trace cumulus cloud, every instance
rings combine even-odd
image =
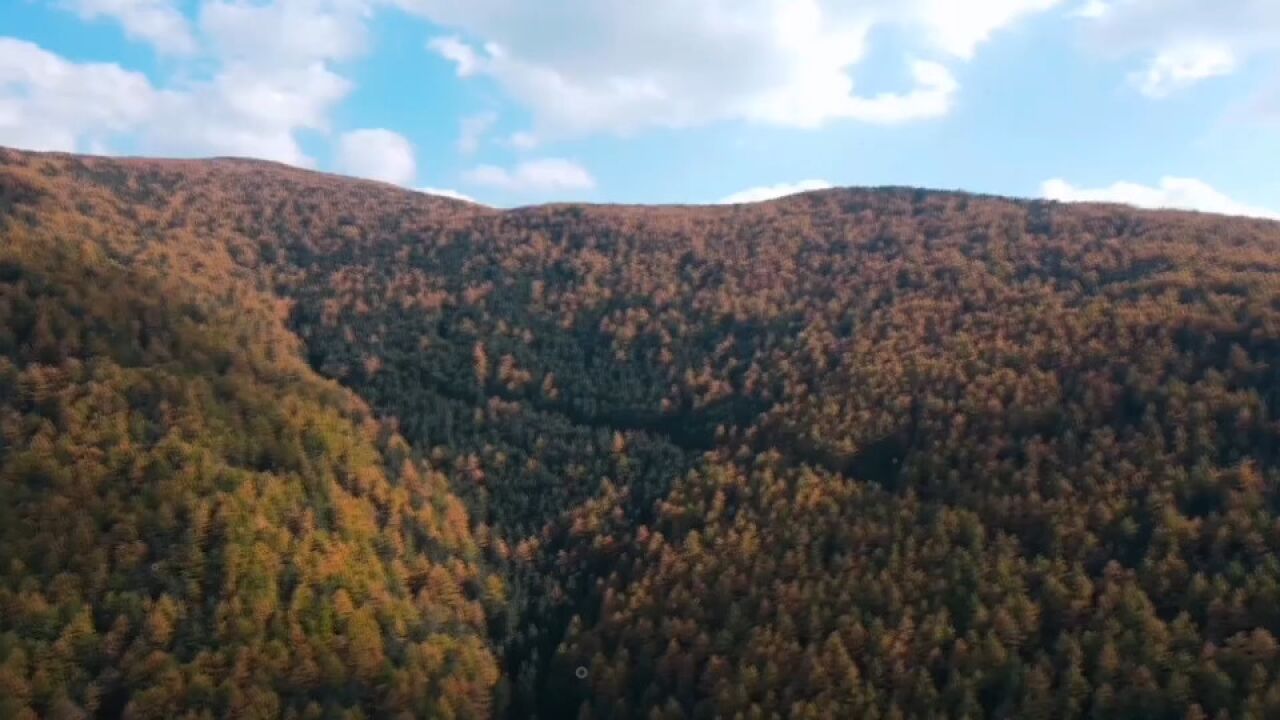
[[[408,185],[416,179],[417,169],[414,148],[405,137],[387,129],[364,129],[344,133],[339,140],[336,160],[338,171],[355,176],[400,185]]]
[[[997,31],[1027,16],[1049,10],[1060,4],[1059,0],[971,0],[965,3],[952,0],[925,0],[904,3],[902,9],[913,22],[923,25],[936,45],[945,51],[964,59],[972,59],[979,45],[988,40]]]
[[[1188,44],[1171,48],[1157,54],[1144,70],[1131,76],[1131,80],[1143,95],[1154,98],[1160,98],[1205,79],[1233,72],[1236,66],[1236,59],[1231,48],[1223,45],[1207,44]]]
[[[1163,177],[1156,187],[1128,182],[1118,182],[1103,188],[1090,189],[1076,187],[1061,179],[1052,179],[1042,184],[1042,194],[1045,198],[1066,202],[1098,202],[1126,204],[1149,209],[1181,209],[1230,215],[1280,219],[1280,211],[1251,206],[1234,200],[1201,180],[1191,178]]]
[[[270,66],[303,65],[322,60],[341,60],[353,57],[364,51],[367,41],[364,21],[373,11],[364,0],[278,0],[266,3],[246,3],[239,0],[204,0],[199,13],[200,29],[218,56],[225,59]]]
[[[195,52],[197,45],[186,18],[174,4],[173,0],[64,0],[63,4],[84,19],[89,20],[108,18],[118,22],[128,37],[151,44],[159,52],[171,54],[189,54]]]
[[[65,0],[62,5],[85,17],[110,17],[120,22],[125,31],[174,52],[195,50],[200,61],[182,64],[169,85],[155,86],[147,77],[108,63],[77,63],[20,40],[0,39],[0,141],[25,148],[94,151],[111,146],[111,137],[128,137],[140,152],[169,155],[233,155],[257,157],[307,167],[316,165],[297,141],[300,130],[328,132],[331,110],[351,91],[351,82],[334,71],[335,63],[357,56],[366,47],[364,22],[376,0],[275,0],[266,3],[237,0],[203,0],[194,26],[187,22],[174,0]]]
[[[298,131],[305,129],[327,131],[331,109],[350,91],[350,83],[320,63],[297,67],[272,68],[239,63],[226,67],[208,81],[189,84],[178,89],[151,90],[155,100],[132,127],[140,150],[147,153],[182,156],[225,155],[254,157],[313,168],[316,162],[303,151],[297,137]],[[63,122],[60,116],[50,121]]]
[[[429,49],[455,64],[456,70],[459,77],[468,77],[475,74],[480,65],[480,59],[472,47],[456,36],[444,36],[431,39],[427,45]]]
[[[1102,53],[1139,58],[1143,68],[1129,78],[1138,90],[1151,97],[1164,97],[1206,79],[1232,73],[1252,59],[1277,59],[1280,55],[1280,4],[1274,0],[1113,0],[1091,0],[1080,14],[1087,36]]]
[[[134,131],[142,150],[179,154],[250,154],[300,165],[314,165],[296,140],[299,130],[328,131],[332,108],[352,90],[340,67],[369,48],[368,19],[378,8],[395,7],[418,14],[443,30],[427,47],[453,64],[462,77],[483,77],[531,112],[533,126],[503,139],[505,146],[524,151],[569,135],[699,125],[728,119],[795,127],[814,127],[840,118],[879,123],[899,123],[945,115],[959,90],[952,67],[970,58],[995,32],[1066,0],[863,0],[853,3],[842,0],[657,0],[641,3],[560,0],[553,4],[500,0],[199,0],[54,0],[85,18],[113,18],[129,33],[167,52],[191,54],[196,60],[174,72],[175,82],[153,87],[138,75],[149,100],[136,112],[117,102],[106,106],[124,113],[148,115],[95,128],[74,118],[49,117],[47,127],[23,130],[39,142],[95,148],[118,126]],[[862,93],[856,79],[872,35],[886,27],[913,39],[902,58],[910,79],[897,92]],[[19,90],[7,84],[1,114],[16,137],[17,118],[41,117],[30,99],[32,82]],[[465,121],[458,150],[470,154],[493,121],[480,115]],[[527,173],[540,167],[506,169],[505,184],[490,166],[479,177],[511,187],[533,185]],[[562,174],[561,186],[583,187],[590,174]],[[182,7],[197,7],[193,21],[183,17]]]
[[[467,195],[452,189],[447,189],[427,187],[416,188],[417,192],[478,204],[482,204],[473,198]]]
[[[181,154],[213,153],[256,156],[306,167],[316,164],[300,147],[296,137],[299,130],[328,131],[330,111],[352,90],[352,83],[333,70],[333,64],[356,56],[366,48],[364,21],[371,9],[365,0],[276,0],[266,3],[248,3],[237,0],[206,0],[200,7],[198,27],[219,66],[211,80],[182,88],[168,117],[148,136],[159,151]]]
[[[536,193],[556,191],[587,190],[595,188],[595,180],[585,168],[569,160],[557,158],[543,158],[520,163],[513,168],[507,168],[491,165],[481,165],[466,172],[464,178],[468,183],[512,192],[527,193]]]
[[[734,193],[720,200],[720,204],[733,204],[758,202],[773,199],[804,192],[831,188],[832,184],[825,180],[817,179],[809,179],[793,183],[785,183],[768,186],[754,187]]]
[[[125,70],[114,64],[70,62],[29,42],[0,37],[0,144],[46,151],[72,151],[88,149],[91,144],[101,146],[113,136],[137,128],[146,122],[162,104],[163,98],[143,75]]]
[[[863,97],[848,93],[816,93],[806,96],[812,89],[808,87],[789,88],[772,95],[762,96],[750,115],[752,119],[780,125],[807,128],[816,128],[832,118],[847,118],[875,124],[894,124],[946,115],[949,110],[958,84],[945,66],[934,62],[913,61],[910,68],[917,85],[907,93],[881,93],[871,97]],[[851,82],[845,77],[832,76],[830,82],[851,88]],[[827,98],[828,102],[815,102],[818,97]]]
[[[1061,0],[867,0],[855,3],[832,0],[745,0],[690,3],[680,0],[652,0],[644,3],[567,0],[551,4],[504,0],[398,0],[399,4],[451,30],[431,41],[429,48],[456,65],[459,76],[486,76],[533,113],[539,137],[606,131],[624,133],[652,126],[679,127],[732,119],[806,128],[841,118],[878,122],[903,122],[942,115],[950,108],[957,85],[947,65],[906,58],[913,82],[900,91],[868,97],[856,91],[856,69],[866,55],[872,31],[885,26],[901,28],[917,39],[918,51],[956,63],[968,59],[991,35],[1027,16],[1056,6]]]
[[[209,81],[193,83],[176,90],[155,88],[143,74],[127,71],[112,63],[74,63],[25,41],[0,38],[0,143],[36,150],[93,151],[110,145],[111,137],[132,135],[143,152],[179,155],[244,155],[305,166],[313,164],[300,148],[294,133],[301,128],[325,129],[330,108],[349,91],[349,84],[317,62],[302,68],[269,69],[237,64],[226,68]]]

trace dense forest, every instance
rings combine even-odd
[[[1203,215],[1026,201],[898,188],[821,191],[756,205],[652,208],[555,205],[506,211],[259,162],[114,160],[0,150],[0,717],[832,718],[1280,718],[1280,223]]]

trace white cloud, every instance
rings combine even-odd
[[[1234,200],[1200,180],[1191,178],[1163,177],[1157,188],[1129,182],[1118,182],[1107,187],[1094,189],[1078,188],[1061,179],[1052,179],[1042,184],[1042,194],[1045,198],[1066,202],[1097,202],[1126,204],[1149,209],[1173,208],[1231,215],[1280,219],[1280,211],[1251,206]]]
[[[1061,0],[926,0],[917,4],[917,19],[925,25],[934,41],[940,48],[960,58],[972,59],[978,46],[988,39],[997,31],[1027,16],[1048,10],[1058,5]]]
[[[259,65],[304,65],[321,60],[341,60],[353,57],[363,52],[367,44],[364,21],[372,11],[366,0],[277,0],[265,3],[248,3],[237,0],[204,0],[199,13],[200,28],[220,58],[232,61],[249,61]]]
[[[304,66],[275,68],[257,67],[245,64],[237,64],[224,69],[214,82],[219,97],[231,114],[255,127],[277,126],[287,128],[327,129],[327,111],[351,89],[348,81],[332,72],[323,63],[312,63]]]
[[[480,64],[480,59],[472,48],[457,37],[439,37],[431,39],[428,43],[428,48],[455,64],[458,77],[468,77],[475,74]]]
[[[174,54],[190,54],[196,50],[197,45],[186,18],[171,0],[63,0],[63,4],[84,19],[93,20],[102,17],[110,18],[118,21],[128,37],[151,44],[160,52]]]
[[[460,123],[461,127],[457,147],[459,152],[465,155],[473,154],[479,147],[481,140],[497,120],[497,114],[492,112],[486,112],[464,117]]]
[[[833,118],[848,118],[876,124],[892,124],[943,116],[949,111],[958,84],[945,66],[933,62],[913,61],[910,68],[917,85],[908,93],[883,93],[870,97],[861,97],[848,92],[824,92],[807,85],[784,89],[777,94],[761,96],[750,110],[748,117],[773,124],[813,129]],[[851,89],[851,83],[846,76],[832,76],[826,79],[832,86],[841,85]],[[825,98],[830,102],[818,102],[817,98]],[[821,81],[815,77],[813,85]]]
[[[1264,0],[1091,0],[1085,6],[1090,12],[1076,12],[1082,18],[1087,36],[1100,52],[1117,56],[1141,58],[1144,68],[1130,77],[1134,85],[1147,96],[1163,97],[1206,79],[1234,72],[1251,60],[1267,59],[1275,63],[1280,57],[1280,1]]]
[[[769,186],[754,187],[734,193],[722,199],[719,203],[726,204],[751,203],[774,199],[803,192],[832,188],[832,184],[825,180],[817,179],[810,179],[792,183],[786,183]]]
[[[79,64],[70,62],[31,43],[10,38],[0,38],[0,144],[37,150],[64,151],[87,150],[92,144],[103,145],[109,137],[137,128],[153,115],[163,100],[144,75],[124,70],[117,65],[95,63]]]
[[[316,165],[297,141],[300,130],[329,131],[330,112],[351,91],[351,83],[335,71],[333,64],[354,57],[366,48],[365,21],[375,0],[202,0],[194,28],[178,13],[176,0],[62,0],[62,5],[86,17],[113,16],[131,33],[174,51],[195,49],[195,61],[179,65],[169,86],[156,87],[142,74],[129,72],[114,64],[75,63],[23,41],[9,40],[0,51],[0,63],[9,67],[0,80],[0,138],[18,146],[38,149],[93,150],[114,146],[108,139],[114,136],[133,138],[133,146],[143,153],[186,156],[229,155],[257,157],[307,167]]]
[[[949,69],[940,63],[908,60],[914,83],[898,92],[868,97],[857,92],[854,72],[865,57],[874,29],[896,27],[914,40],[914,51],[954,61],[966,60],[995,33],[1025,17],[1057,5],[1062,0],[864,0],[738,0],[617,2],[563,0],[549,5],[518,0],[396,0],[453,32],[433,39],[430,48],[456,65],[459,76],[486,76],[532,112],[539,138],[604,131],[624,133],[648,127],[681,127],[734,119],[797,127],[811,127],[842,118],[876,122],[903,122],[945,114],[958,87]]]
[[[394,132],[384,129],[364,129],[344,133],[339,140],[337,155],[337,167],[339,171],[359,177],[401,185],[408,185],[416,179],[417,171],[414,148],[406,138]]]
[[[546,158],[522,162],[511,169],[490,165],[482,165],[465,172],[464,179],[471,184],[514,192],[544,192],[578,190],[588,190],[595,187],[595,180],[586,169],[571,161],[557,158]]]
[[[482,204],[473,198],[455,190],[429,187],[416,188],[416,192],[437,196],[478,204]]]
[[[184,88],[170,113],[171,120],[163,120],[149,136],[158,151],[182,154],[216,153],[254,156],[306,167],[315,165],[298,144],[297,132],[305,129],[328,132],[330,111],[352,90],[352,83],[334,71],[331,64],[357,56],[366,48],[365,21],[371,11],[368,0],[274,0],[265,3],[236,0],[204,0],[199,13],[198,29],[220,65],[211,81]]]
[[[1161,98],[1204,79],[1232,73],[1236,66],[1236,59],[1229,47],[1209,44],[1192,45],[1188,44],[1160,52],[1144,70],[1131,76],[1131,80],[1144,95],[1154,98]]]
[[[163,91],[155,112],[137,129],[142,150],[150,153],[185,156],[200,155],[230,155],[254,157],[282,162],[302,167],[313,167],[316,163],[301,149],[296,133],[303,129],[327,131],[330,111],[350,90],[351,84],[318,61],[308,65],[273,67],[238,63],[225,67],[211,81],[192,84],[181,89]]]

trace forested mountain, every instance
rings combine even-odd
[[[1280,715],[1280,223],[1180,213],[1032,202],[904,189],[828,190],[750,206],[656,208],[553,206],[504,211],[259,162],[121,160],[0,152],[0,717],[236,717],[927,718],[1033,717],[1266,718]]]

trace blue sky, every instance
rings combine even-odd
[[[1101,200],[1265,216],[1280,215],[1280,5],[1268,0],[488,0],[8,0],[0,5],[0,145],[46,150],[166,156],[246,155],[463,196],[500,207],[551,201],[699,203],[755,199],[826,185],[909,185],[1066,200]]]

